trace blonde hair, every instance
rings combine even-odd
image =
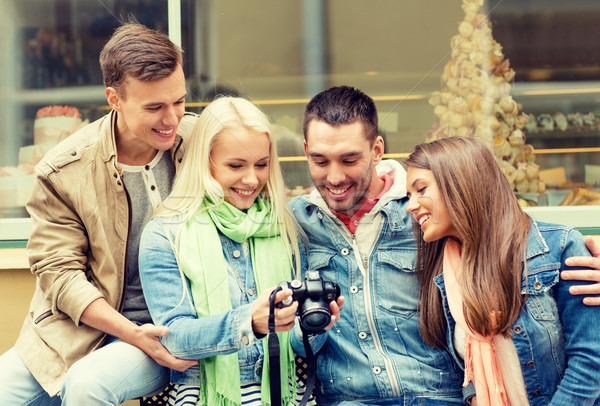
[[[224,192],[222,187],[212,175],[210,164],[212,152],[219,140],[219,136],[224,130],[245,128],[253,132],[268,135],[270,142],[269,178],[262,196],[271,204],[270,221],[276,221],[279,225],[281,236],[291,257],[292,252],[295,258],[296,277],[300,278],[300,258],[298,240],[304,236],[288,205],[274,138],[271,132],[270,123],[265,114],[257,107],[246,99],[235,97],[222,97],[210,103],[202,112],[193,130],[182,162],[179,168],[170,194],[154,213],[156,217],[182,215],[182,221],[188,221],[201,207],[206,196],[216,205],[224,203]]]

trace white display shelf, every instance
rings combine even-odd
[[[31,231],[31,222],[30,218],[8,218],[4,219],[0,219],[0,241],[22,241],[28,239]]]
[[[19,89],[9,94],[7,98],[13,103],[22,104],[65,104],[88,103],[99,103],[106,104],[105,89],[103,85],[91,85],[87,86],[69,86],[53,89]]]
[[[538,221],[568,225],[577,228],[584,234],[600,234],[600,206],[547,206],[543,207],[529,207],[524,209],[531,217]]]

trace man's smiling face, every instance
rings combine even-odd
[[[383,152],[383,139],[378,136],[372,146],[366,137],[364,125],[358,120],[349,124],[344,124],[334,127],[322,121],[314,119],[308,125],[306,133],[305,150],[308,160],[311,176],[315,186],[331,210],[351,216],[361,207],[367,198],[372,198],[376,195],[373,190],[376,186],[372,180],[377,176],[375,166],[380,162]]]
[[[118,136],[121,142],[136,143],[141,151],[148,150],[151,156],[157,150],[169,150],[173,145],[177,128],[184,114],[186,91],[184,74],[180,65],[170,76],[154,81],[146,82],[131,78],[126,80],[121,97],[113,88],[107,88],[107,98],[112,107],[118,112],[117,121]]]

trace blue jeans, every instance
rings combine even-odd
[[[169,369],[160,366],[142,351],[137,348],[113,337],[102,347],[73,364],[67,373],[60,396],[50,397],[38,383],[23,363],[13,347],[0,357],[0,406],[50,406],[61,405],[65,406],[76,405],[117,405],[131,399],[158,392],[164,388],[169,381]]]
[[[456,406],[456,403],[451,403],[441,400],[405,396],[405,397],[381,399],[363,402],[353,401],[344,401],[339,403],[335,403],[335,406],[357,406],[361,405],[390,406],[394,405],[395,406]]]

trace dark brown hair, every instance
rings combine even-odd
[[[183,51],[164,34],[135,22],[127,22],[115,30],[112,36],[100,53],[100,64],[105,86],[115,88],[118,94],[124,98],[123,84],[128,77],[147,82],[158,80],[170,76],[182,62]]]
[[[309,123],[313,120],[320,120],[333,127],[346,124],[351,124],[358,120],[363,124],[366,138],[372,146],[378,135],[378,117],[376,107],[372,98],[359,90],[348,86],[339,86],[337,87],[332,87],[314,96],[306,106],[303,117],[303,131],[305,141],[307,136],[307,130]]]
[[[419,145],[405,162],[406,166],[431,170],[452,223],[457,230],[462,246],[462,257],[461,272],[457,277],[465,311],[466,322],[472,331],[485,336],[497,334],[509,335],[512,325],[520,314],[522,304],[521,285],[524,254],[530,221],[529,217],[521,208],[508,182],[502,173],[489,147],[483,142],[473,138],[452,137]],[[439,290],[433,281],[433,277],[442,273],[442,261],[445,238],[428,243],[423,241],[421,229],[415,224],[418,250],[416,269],[420,284],[420,311],[422,335],[427,343],[436,347],[445,347],[446,324]]]

